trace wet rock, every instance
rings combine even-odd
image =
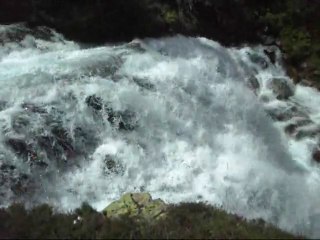
[[[27,144],[25,140],[21,139],[9,138],[11,139],[7,139],[5,143],[14,151],[17,155],[22,156],[26,158],[29,158],[27,157],[35,154],[31,147],[31,145]]]
[[[295,138],[298,140],[300,140],[304,138],[313,138],[319,135],[320,135],[320,126],[312,125],[314,126],[311,126],[306,128],[302,128],[298,129],[297,133],[295,134]]]
[[[9,173],[10,172],[15,170],[16,168],[15,166],[8,164],[1,164],[0,167],[0,171],[3,172]]]
[[[56,127],[51,130],[52,135],[42,136],[38,136],[37,139],[38,144],[42,150],[46,152],[47,157],[51,159],[62,160],[67,160],[72,158],[76,156],[75,150],[72,144],[72,140],[68,135],[67,131],[63,129]]]
[[[98,137],[95,131],[96,130],[91,128],[87,126],[84,128],[80,127],[76,127],[73,132],[73,145],[77,155],[78,154],[84,155],[94,151],[99,141],[98,142]]]
[[[125,130],[130,131],[134,130],[137,126],[136,115],[135,113],[129,110],[121,111],[116,111],[108,110],[108,120],[112,125],[116,127],[120,130]]]
[[[37,104],[29,103],[23,103],[21,106],[24,110],[29,111],[33,113],[38,113],[42,114],[47,113],[46,109],[45,109],[41,107],[36,105]]]
[[[119,126],[118,124],[119,130],[126,130],[130,131],[134,130],[137,126],[137,117],[135,113],[129,110],[124,110],[126,111],[120,111],[116,113],[119,117]]]
[[[18,178],[16,178],[14,182],[11,186],[10,188],[14,194],[19,195],[25,193],[30,190],[31,190],[29,176],[25,174],[20,174]]]
[[[24,173],[18,171],[18,169],[13,165],[6,163],[0,163],[0,198],[1,200],[1,196],[5,196],[11,193],[8,192],[11,192],[17,196],[28,193],[30,194],[34,189],[33,187],[34,185],[30,176]]]
[[[132,80],[140,87],[147,90],[154,90],[155,88],[155,86],[151,83],[149,83],[146,79],[136,78],[138,77],[133,77]]]
[[[107,155],[106,155],[104,160],[105,166],[105,172],[107,173],[122,174],[124,172],[124,168],[123,167],[115,158],[115,156]]]
[[[308,114],[298,107],[296,106],[287,106],[289,107],[279,108],[266,108],[265,110],[273,120],[278,121],[287,121],[294,118],[307,119],[308,119]]]
[[[258,79],[254,76],[253,75],[249,77],[246,82],[248,87],[253,90],[255,91],[259,89],[260,87],[260,85]]]
[[[320,164],[320,149],[318,148],[319,149],[315,149],[312,154],[312,159],[316,162]]]
[[[160,199],[153,200],[149,193],[127,193],[122,196],[119,200],[112,203],[103,210],[103,214],[108,217],[113,218],[122,217],[120,216],[127,215],[130,217],[138,217],[143,218],[149,220],[153,220],[165,217],[166,213],[167,205]]]
[[[119,56],[113,56],[106,60],[92,63],[88,66],[84,67],[82,71],[84,71],[84,75],[86,75],[86,74],[90,76],[97,75],[101,77],[107,77],[115,75],[123,63],[123,59]]]
[[[252,54],[251,52],[249,55],[249,59],[254,63],[258,65],[263,69],[269,68],[268,67],[268,63],[263,56],[258,55],[260,54],[254,53]]]
[[[286,134],[291,135],[295,135],[293,134],[297,131],[295,130],[299,127],[295,124],[290,124],[286,126],[284,130]]]
[[[135,129],[138,126],[137,121],[137,116],[135,112],[129,110],[119,111],[114,111],[111,107],[104,103],[102,98],[93,95],[88,97],[87,96],[86,101],[87,105],[97,111],[100,111],[105,110],[108,116],[107,120],[114,126],[118,128],[120,130],[126,130],[131,131]]]
[[[272,79],[271,79],[268,85],[268,86],[273,92],[276,96],[277,99],[282,100],[286,100],[290,97],[294,95],[294,92],[295,90],[293,85],[289,83],[288,79],[284,78],[274,78]]]
[[[7,106],[7,102],[5,101],[1,101],[0,99],[0,111],[1,111],[5,110]]]
[[[88,106],[93,108],[94,109],[98,111],[102,110],[103,106],[103,99],[99,97],[95,96],[97,95],[91,95],[93,96],[88,96],[85,101]]]
[[[268,49],[264,49],[264,52],[266,56],[267,56],[272,64],[275,64],[276,60],[276,53],[274,49],[270,49],[270,48]]]
[[[13,116],[11,126],[12,124],[12,129],[17,133],[25,133],[27,131],[30,124],[30,117],[26,114],[21,113],[14,117]]]
[[[133,50],[138,51],[136,52],[142,53],[146,52],[146,50],[142,45],[142,43],[136,40],[135,40],[131,41],[131,42],[127,44],[127,48],[128,47]]]
[[[63,128],[60,126],[56,126],[52,128],[51,131],[52,134],[60,145],[63,146],[64,149],[68,149],[73,148],[72,145],[72,140],[69,136],[68,131]]]
[[[304,126],[309,125],[314,123],[309,119],[302,119],[302,120],[295,122],[297,123],[292,123],[286,126],[284,130],[286,134],[290,135],[288,136],[293,136],[297,134],[298,130],[298,128]]]
[[[264,103],[266,103],[270,102],[270,98],[268,96],[264,95],[260,95],[259,98],[260,101]]]

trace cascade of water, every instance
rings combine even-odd
[[[262,218],[292,232],[306,233],[311,236],[320,236],[316,223],[320,211],[317,200],[320,195],[319,169],[312,159],[313,150],[318,144],[318,131],[320,94],[309,87],[293,86],[280,64],[281,55],[278,50],[271,49],[272,55],[267,56],[265,46],[226,48],[216,42],[203,38],[189,38],[181,36],[159,39],[136,40],[127,44],[84,48],[47,28],[31,30],[20,25],[0,26],[0,128],[0,205],[5,206],[14,201],[23,201],[29,206],[46,201],[62,210],[76,208],[85,200],[100,210],[125,191],[146,191],[169,202],[192,201],[207,201],[249,218]]]

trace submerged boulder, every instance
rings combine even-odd
[[[87,105],[95,110],[99,111],[102,110],[103,106],[103,99],[100,97],[95,96],[97,95],[90,95],[92,96],[88,96],[85,101]]]
[[[312,138],[316,137],[320,135],[320,126],[314,125],[309,125],[311,126],[301,128],[298,130],[295,136],[296,139],[299,140],[306,138]]]
[[[272,64],[275,64],[276,62],[276,53],[275,49],[269,48],[268,49],[264,49],[263,53],[264,51],[264,53],[269,59]]]
[[[105,156],[104,163],[105,163],[104,172],[108,174],[112,173],[117,174],[122,174],[124,172],[124,168],[122,164],[118,161],[117,161],[116,157],[108,154]]]
[[[294,95],[295,88],[294,90],[294,85],[289,82],[288,79],[284,78],[272,78],[269,83],[268,86],[273,92],[276,96],[277,99],[281,100],[285,100],[290,99],[288,98]]]
[[[285,127],[284,129],[285,133],[289,135],[290,136],[295,136],[297,133],[300,127],[303,127],[308,125],[312,125],[314,123],[309,119],[299,119],[301,120],[294,122],[296,123],[292,123],[286,126]]]
[[[320,149],[318,148],[314,150],[312,154],[312,158],[315,162],[320,163]]]
[[[256,53],[252,54],[249,54],[249,58],[253,63],[258,65],[259,66],[263,69],[269,68],[268,67],[268,63],[264,57]]]
[[[87,97],[85,101],[88,107],[92,109],[97,112],[101,112],[104,110],[107,115],[108,115],[107,119],[109,123],[120,130],[126,130],[131,131],[135,129],[138,126],[137,115],[136,113],[132,111],[127,109],[122,111],[117,111],[115,110],[106,103],[104,102],[102,98],[95,95],[92,95]]]
[[[149,220],[153,220],[165,217],[166,215],[167,205],[160,199],[155,199],[154,201],[149,193],[128,193],[123,195],[120,199],[112,203],[103,210],[104,215],[110,218],[115,218],[119,217],[124,216],[143,218]]]
[[[9,163],[4,163],[0,161],[0,187],[1,185],[0,192],[0,201],[2,201],[2,198],[8,195],[11,193],[16,195],[16,197],[26,193],[30,193],[35,190],[34,187],[33,189],[34,183],[30,176],[24,173],[20,172],[20,170],[15,166]]]
[[[32,145],[27,143],[24,139],[14,138],[10,138],[5,141],[6,145],[10,147],[16,154],[23,157],[27,159],[30,156],[36,155],[32,148]]]
[[[7,102],[5,101],[0,100],[0,111],[1,111],[5,110],[7,106]]]
[[[260,85],[258,79],[253,75],[251,75],[251,76],[247,78],[246,83],[246,84],[249,88],[255,92],[260,88]]]
[[[292,105],[290,106],[281,107],[275,108],[266,108],[265,110],[272,119],[276,121],[287,121],[294,118],[298,120],[301,124],[303,120],[304,121],[308,121],[309,117],[308,118],[308,114],[304,109],[297,105]]]

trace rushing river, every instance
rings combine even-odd
[[[86,46],[66,40],[59,34],[47,28],[31,30],[21,25],[0,26],[0,206],[6,206],[15,201],[22,201],[28,206],[45,202],[63,211],[77,208],[84,200],[100,210],[125,192],[148,191],[154,197],[173,203],[184,201],[203,201],[220,206],[229,211],[250,218],[262,218],[286,230],[320,238],[320,176],[319,167],[311,156],[318,143],[318,124],[320,120],[320,94],[312,88],[296,85],[294,95],[287,99],[278,99],[270,85],[271,80],[278,77],[286,81],[289,88],[295,88],[281,66],[281,56],[278,50],[274,50],[274,63],[265,53],[265,47],[259,46],[236,48],[225,48],[218,43],[204,38],[190,38],[179,36],[169,38],[137,40],[124,44],[97,46]],[[289,124],[294,125],[299,121],[303,123],[294,137],[284,130]]]

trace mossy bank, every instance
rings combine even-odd
[[[173,238],[186,239],[202,238],[203,239],[224,239],[228,238],[245,239],[292,239],[299,238],[280,230],[260,220],[248,221],[236,215],[229,214],[218,208],[202,203],[182,203],[178,205],[165,204],[162,200],[158,199],[153,200],[149,194],[145,193],[136,193],[132,194],[128,193],[121,197],[119,200],[112,203],[102,212],[98,212],[86,204],[72,212],[63,214],[56,212],[48,205],[44,205],[38,206],[30,210],[26,210],[22,205],[16,204],[6,209],[0,209],[0,238],[9,238],[13,239],[30,238],[36,239],[61,238],[83,239],[112,238],[131,239],[144,238],[169,239]]]

